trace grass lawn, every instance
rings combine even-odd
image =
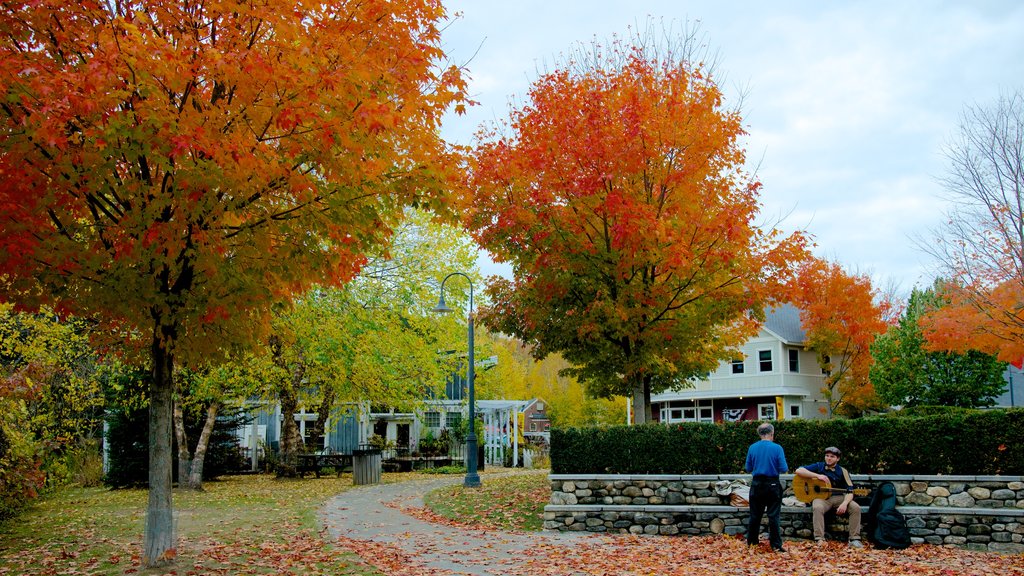
[[[541,530],[543,523],[543,509],[550,499],[550,484],[547,478],[548,469],[503,477],[486,478],[481,488],[468,490],[459,485],[438,489],[424,496],[424,504],[435,513],[444,517],[454,524],[480,526],[504,530],[523,531]]]
[[[351,474],[339,478],[332,477],[280,480],[267,476],[231,476],[205,484],[206,492],[175,490],[173,503],[178,540],[176,565],[166,570],[140,570],[139,563],[147,497],[146,490],[70,489],[43,498],[19,516],[0,525],[0,575],[102,575],[174,573],[178,575],[235,574],[341,574],[364,575],[379,574],[350,553],[333,548],[320,537],[316,524],[316,511],[329,497],[351,487]],[[407,474],[384,474],[384,482],[402,481],[414,476]]]

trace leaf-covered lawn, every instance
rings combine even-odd
[[[493,478],[484,477],[483,485],[478,489],[466,489],[460,485],[445,487],[424,496],[424,502],[430,511],[439,516],[432,520],[452,524],[515,531],[541,530],[543,523],[543,509],[550,499],[550,485],[547,479],[547,470],[532,473]],[[412,514],[430,517],[422,511],[408,510]]]
[[[316,528],[316,509],[331,496],[351,487],[351,475],[328,478],[280,481],[269,476],[236,476],[205,484],[206,492],[174,491],[174,509],[178,540],[176,565],[162,571],[140,571],[139,563],[147,495],[145,490],[72,489],[47,497],[15,519],[0,525],[0,575],[70,575],[173,574],[182,575],[231,574],[377,574],[352,555],[326,543]],[[400,475],[388,475],[390,481],[402,479]]]
[[[504,560],[496,573],[505,575],[652,575],[731,574],[735,575],[790,574],[803,576],[870,575],[991,576],[1024,575],[1024,555],[1004,555],[925,545],[914,546],[904,551],[855,550],[837,542],[818,547],[807,541],[786,542],[787,554],[775,554],[763,543],[760,547],[748,548],[743,538],[722,536],[680,537],[613,535],[587,539],[572,546],[539,542],[531,547],[519,558]],[[501,478],[485,478],[482,489],[467,489],[459,485],[436,490],[423,499],[429,509],[405,508],[406,512],[421,519],[469,529],[541,530],[543,508],[551,495],[546,471]],[[415,558],[403,557],[401,551],[392,547],[376,547],[371,557],[362,555],[373,564],[376,557],[402,558],[403,574],[425,575],[431,572],[415,570]]]

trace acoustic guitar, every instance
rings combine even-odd
[[[856,496],[867,496],[871,491],[867,488],[831,488],[830,482],[818,480],[817,478],[805,478],[801,476],[794,475],[792,482],[792,486],[795,497],[802,502],[806,503],[810,503],[815,499],[828,499],[832,494],[843,493],[852,493]]]

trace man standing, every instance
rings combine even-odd
[[[752,546],[758,544],[761,520],[766,513],[769,525],[769,542],[773,551],[783,552],[780,522],[782,491],[779,475],[788,471],[788,467],[782,447],[774,442],[774,426],[769,423],[762,423],[757,430],[761,439],[749,447],[746,459],[745,470],[753,475],[749,500],[750,514],[747,537],[747,544]]]
[[[853,501],[853,485],[847,470],[838,465],[841,453],[838,447],[829,447],[825,449],[824,462],[819,462],[798,468],[794,473],[804,478],[828,482],[830,487],[838,489],[827,498],[817,498],[812,501],[813,515],[813,535],[816,543],[821,544],[825,542],[825,514],[834,507],[838,515],[849,514],[849,546],[862,549],[863,545],[860,540],[861,532],[861,506]]]

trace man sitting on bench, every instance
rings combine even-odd
[[[834,508],[837,515],[849,514],[849,546],[862,549],[861,536],[861,506],[854,501],[853,484],[847,470],[838,465],[841,453],[838,447],[829,447],[825,449],[824,461],[800,467],[794,472],[797,476],[829,483],[832,488],[837,489],[826,498],[815,498],[812,503],[813,515],[813,536],[817,544],[823,544],[825,540],[825,513]]]

